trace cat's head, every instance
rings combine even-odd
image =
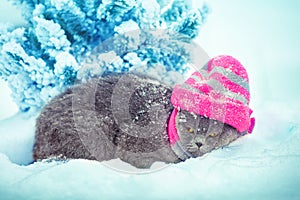
[[[195,157],[201,156],[216,149],[226,146],[240,137],[246,133],[239,133],[236,128],[219,121],[211,119],[182,110],[183,111],[179,111],[176,117],[176,124],[178,135],[180,139],[180,143],[182,150],[183,150]]]
[[[184,159],[191,157],[200,156],[213,150],[227,145],[241,136],[247,133],[251,133],[255,124],[255,120],[251,116],[252,111],[249,106],[250,99],[249,80],[247,72],[241,63],[233,57],[224,55],[213,58],[202,68],[196,71],[183,83],[176,84],[172,92],[171,101],[175,108],[170,118],[169,123],[168,131],[170,142],[176,154],[180,156]]]

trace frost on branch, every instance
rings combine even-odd
[[[184,73],[187,53],[181,50],[181,47],[156,40],[152,37],[147,37],[147,30],[165,29],[185,35],[191,39],[196,37],[207,16],[208,11],[205,5],[200,10],[192,9],[191,1],[177,0],[170,1],[162,0],[83,0],[11,0],[23,11],[23,15],[28,22],[26,26],[19,28],[0,25],[0,77],[8,82],[13,92],[13,97],[22,112],[33,112],[37,111],[52,98],[76,82],[84,81],[107,72],[125,72],[133,69],[142,73],[148,73],[154,76],[166,76],[166,72],[172,72],[175,78],[174,72]],[[114,36],[118,36],[109,51],[94,51],[95,48]],[[127,31],[138,31],[145,36],[140,38],[130,35]],[[85,58],[92,58],[95,53],[104,55],[97,55],[97,64]],[[164,65],[164,69],[154,68],[155,64]],[[111,61],[106,60],[108,54]],[[166,80],[171,81],[169,76]]]

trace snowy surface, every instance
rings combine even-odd
[[[154,173],[140,175],[126,174],[115,171],[96,161],[75,160],[64,163],[51,162],[47,163],[38,162],[27,166],[20,166],[10,161],[16,161],[21,162],[25,157],[30,160],[28,152],[21,152],[31,148],[24,143],[31,143],[32,135],[28,130],[32,129],[32,120],[28,120],[27,128],[22,117],[1,122],[1,137],[6,137],[1,143],[1,148],[4,143],[10,143],[0,152],[1,178],[0,189],[3,199],[124,199],[180,199],[180,197],[187,196],[191,199],[217,199],[222,198],[235,199],[298,199],[300,193],[298,189],[300,184],[300,145],[299,114],[289,108],[285,104],[273,103],[256,112],[257,124],[254,134],[247,136],[228,147],[214,152],[202,158],[192,159],[180,164],[170,166]],[[286,112],[273,111],[279,107],[283,108]],[[20,125],[23,129],[12,125],[11,122]],[[273,119],[268,121],[264,119]],[[21,137],[16,135],[24,135]]]
[[[34,136],[34,119],[17,113],[16,107],[9,97],[9,91],[5,83],[0,83],[0,199],[175,199],[233,199],[300,199],[300,102],[299,88],[300,82],[297,76],[300,71],[300,40],[298,36],[300,32],[300,28],[295,26],[299,21],[296,0],[288,4],[284,1],[266,1],[262,3],[258,0],[243,2],[236,0],[230,0],[223,3],[216,0],[212,0],[210,4],[212,8],[212,12],[205,27],[200,34],[199,42],[210,55],[230,54],[238,58],[246,67],[249,73],[252,96],[252,105],[256,119],[256,126],[252,135],[248,135],[226,148],[221,149],[201,158],[191,159],[183,163],[173,165],[154,173],[139,175],[121,173],[108,168],[99,162],[82,160],[75,160],[64,163],[50,162],[40,162],[27,165],[32,162],[31,153]]]

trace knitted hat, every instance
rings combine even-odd
[[[175,118],[179,108],[180,109],[184,110],[216,120],[223,122],[235,128],[240,132],[246,132],[251,133],[254,127],[255,119],[250,117],[252,111],[249,107],[250,96],[249,89],[249,79],[246,71],[239,61],[230,56],[219,56],[212,59],[199,71],[194,72],[191,77],[182,84],[175,85],[175,87],[172,94],[171,101],[175,108],[171,116],[168,129],[170,142],[174,145],[179,139],[175,125]]]

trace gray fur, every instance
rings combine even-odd
[[[181,161],[172,150],[168,141],[167,131],[167,122],[173,108],[170,99],[172,91],[170,87],[148,78],[131,74],[129,75],[111,75],[90,81],[90,82],[78,85],[73,88],[67,90],[55,98],[47,105],[43,109],[36,123],[36,135],[33,154],[35,160],[51,158],[82,158],[103,161],[118,158],[138,168],[150,168],[153,163],[157,161],[161,161],[167,163],[177,163]],[[225,124],[222,129],[218,128],[210,130],[218,135],[214,137],[209,136],[210,132],[202,131],[192,134],[187,131],[189,126],[195,125],[201,129],[207,126],[210,120],[202,117],[199,122],[200,116],[195,117],[190,113],[183,111],[178,113],[181,117],[185,114],[186,122],[178,120],[179,135],[186,149],[196,156],[200,156],[213,150],[226,145],[238,138],[237,130]],[[195,148],[196,140],[204,145],[199,148]],[[129,96],[128,93],[130,87],[137,86]],[[120,99],[116,98],[116,95],[120,95]],[[218,122],[219,126],[224,124]],[[128,109],[124,109],[127,105]],[[196,135],[200,137],[193,137]]]

